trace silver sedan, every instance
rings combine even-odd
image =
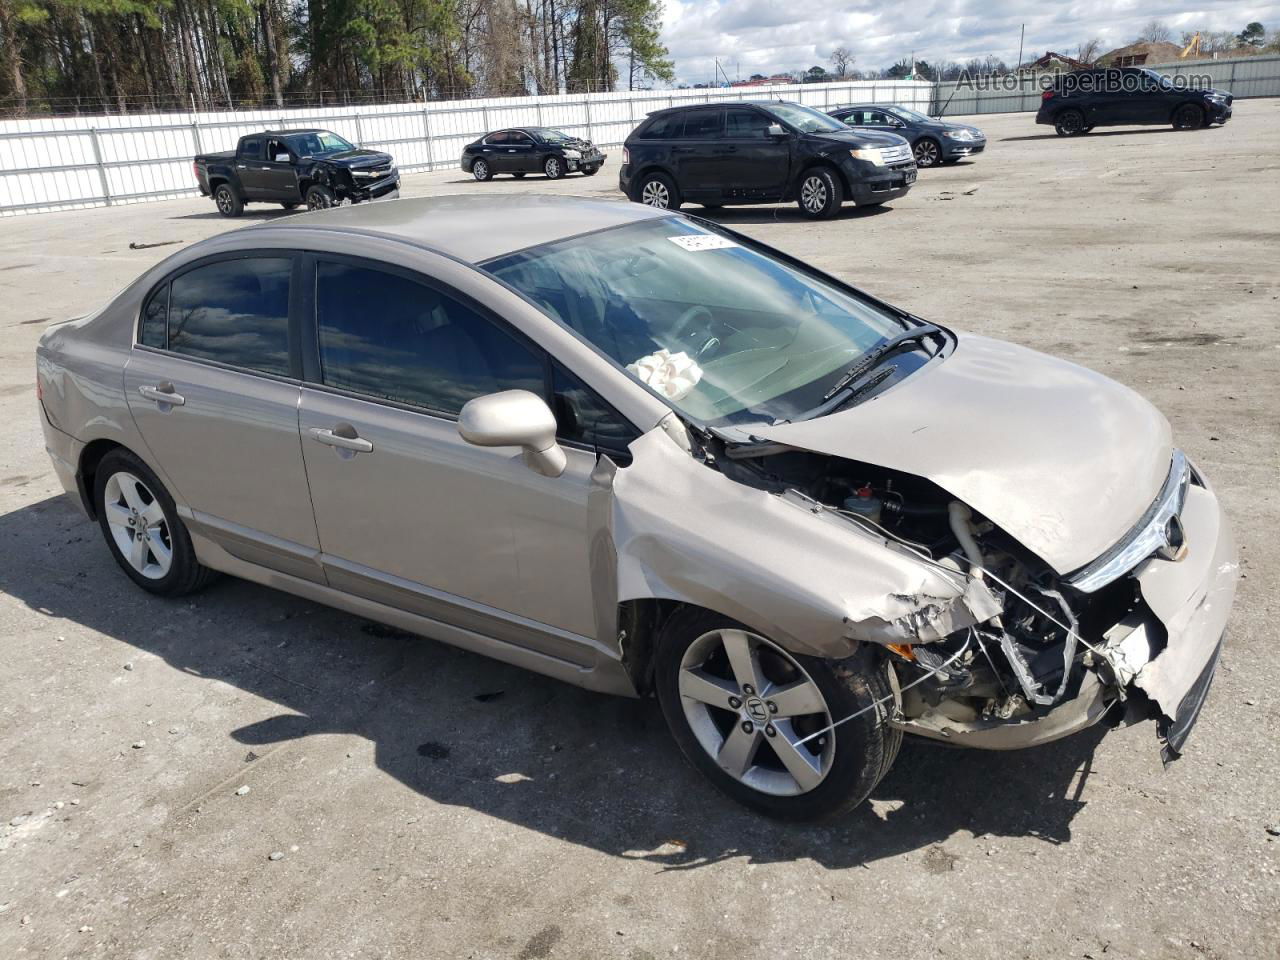
[[[203,587],[219,572],[264,584],[603,692],[656,698],[683,754],[729,796],[771,815],[797,819],[835,816],[861,802],[894,762],[903,733],[979,748],[1014,749],[1065,736],[1098,722],[1153,720],[1166,761],[1180,752],[1212,680],[1235,587],[1234,545],[1209,482],[1174,445],[1167,420],[1131,390],[1065,361],[921,320],[764,245],[696,218],[620,202],[528,197],[420,199],[336,209],[228,233],[185,249],[143,275],[97,314],[51,327],[37,348],[38,385],[46,444],[62,482],[97,523],[117,564],[142,589],[172,597]]]

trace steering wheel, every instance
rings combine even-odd
[[[697,321],[702,320],[707,327],[709,332],[710,325],[714,323],[714,317],[706,306],[699,304],[695,304],[684,311],[675,323],[672,335],[675,340],[683,341]]]

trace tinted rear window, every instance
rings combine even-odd
[[[679,112],[656,116],[640,129],[637,135],[639,139],[669,139],[678,136],[683,126],[684,114]]]
[[[211,360],[246,369],[286,376],[290,373],[288,338],[289,291],[292,262],[289,258],[251,258],[215,262],[190,270],[172,280],[168,325],[168,349],[178,353]]]
[[[702,139],[719,137],[721,130],[722,110],[718,108],[690,110],[684,116],[683,132],[679,135],[681,139]]]

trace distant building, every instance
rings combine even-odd
[[[1089,69],[1092,65],[1060,53],[1049,51],[1035,61],[1021,66],[1017,72],[1022,73],[1062,73],[1077,70]]]
[[[1177,61],[1180,57],[1182,48],[1175,44],[1163,42],[1139,42],[1113,50],[1099,57],[1097,65],[1107,67],[1135,67]]]

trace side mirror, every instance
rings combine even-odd
[[[787,136],[787,132],[781,124],[775,122],[770,124],[767,129],[767,135],[772,138],[778,138]]]
[[[902,128],[906,125],[903,121],[896,119],[890,119],[890,126],[897,128]]]
[[[522,448],[525,463],[536,472],[549,477],[559,477],[567,466],[566,454],[556,441],[557,423],[552,411],[540,397],[526,390],[508,390],[475,398],[465,404],[461,410],[458,425],[459,434],[466,442],[482,447],[499,447],[516,446]]]
[[[290,158],[289,153],[277,153],[274,158],[275,162],[285,163],[289,162]]]

